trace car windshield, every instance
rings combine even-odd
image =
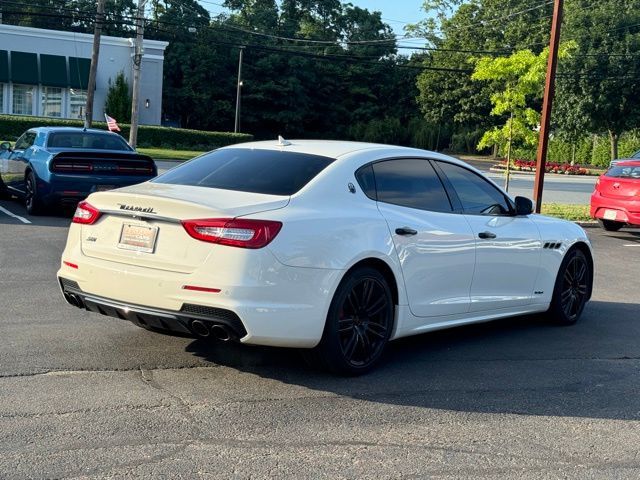
[[[616,165],[610,169],[606,174],[607,177],[622,178],[627,178],[640,179],[640,165],[634,166],[635,165],[630,166]]]
[[[48,148],[55,148],[91,149],[108,150],[131,151],[131,149],[122,137],[113,134],[93,132],[71,132],[58,132],[50,133],[48,139]]]
[[[332,162],[334,159],[322,156],[273,150],[239,148],[218,150],[205,154],[169,171],[152,181],[159,183],[197,186],[265,194],[288,196],[296,193]]]

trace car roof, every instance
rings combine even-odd
[[[288,140],[282,142],[278,140],[260,141],[229,145],[223,148],[234,148],[257,149],[280,151],[286,151],[305,154],[323,156],[338,159],[343,156],[365,150],[370,151],[383,151],[387,152],[392,148],[395,155],[417,155],[424,156],[426,153],[438,158],[445,158],[443,155],[433,152],[413,148],[372,143],[348,141],[322,140],[304,140],[300,139]]]
[[[78,132],[97,133],[113,135],[117,135],[116,134],[107,130],[95,129],[86,129],[79,127],[56,127],[49,126],[45,127],[36,127],[29,129],[34,131],[46,133],[65,133]]]
[[[626,160],[621,160],[617,161],[615,165],[616,167],[621,166],[640,166],[640,159],[624,159]]]

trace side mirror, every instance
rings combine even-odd
[[[4,142],[0,143],[0,151],[10,151],[12,150],[10,142]]]
[[[531,200],[525,197],[517,196],[515,199],[516,211],[516,215],[521,216],[525,216],[533,213],[533,204]]]

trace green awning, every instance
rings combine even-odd
[[[37,53],[31,53],[12,51],[11,54],[11,79],[13,83],[37,85],[39,82],[38,74]]]
[[[9,78],[8,59],[8,54],[6,50],[0,50],[0,82],[8,82]]]
[[[60,87],[66,87],[69,85],[67,72],[66,57],[53,55],[41,54],[40,57],[41,84],[45,86]]]
[[[87,89],[91,60],[85,58],[69,57],[69,67],[70,87],[85,90]]]

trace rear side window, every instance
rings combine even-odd
[[[640,178],[640,166],[628,166],[616,165],[607,171],[606,174],[607,177],[620,178],[632,178],[636,179]]]
[[[465,168],[445,162],[437,162],[451,184],[461,203],[465,213],[484,215],[507,215],[511,213],[511,208],[505,196],[493,185],[488,181],[477,174]]]
[[[242,148],[218,150],[205,154],[169,171],[153,180],[157,183],[186,185],[285,196],[292,195],[300,190],[324,169],[334,161],[332,158],[293,152]]]
[[[378,201],[417,209],[440,212],[451,212],[452,208],[445,190],[436,172],[427,160],[415,159],[398,159],[379,162],[373,165]]]

